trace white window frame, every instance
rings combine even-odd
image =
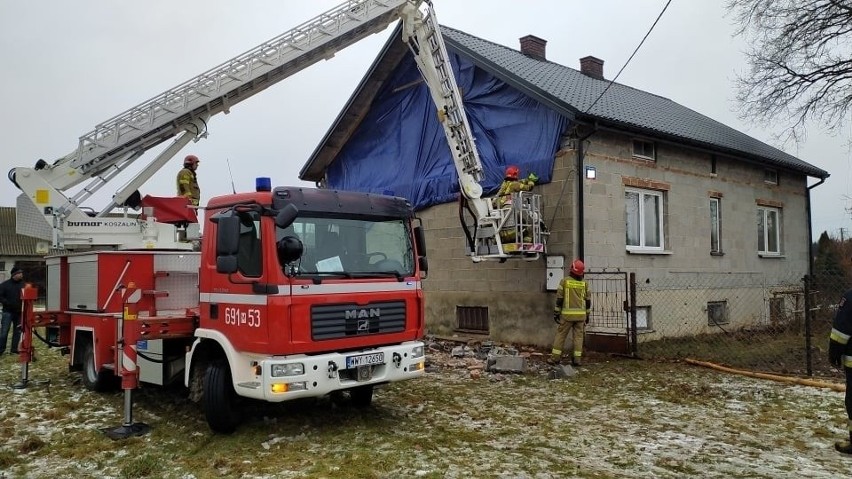
[[[664,251],[665,243],[664,230],[665,232],[665,196],[663,191],[655,190],[650,190],[627,187],[625,190],[625,238],[626,250],[631,251],[644,252],[649,251],[660,252]],[[644,198],[649,196],[658,197],[657,219],[658,217],[657,232],[659,239],[659,246],[649,246],[646,244],[647,238],[645,220],[645,203]],[[627,198],[628,194],[638,194],[638,205],[637,220],[639,228],[639,245],[632,245],[628,243],[628,217],[630,213],[627,208]]]
[[[758,242],[758,254],[761,256],[780,256],[782,251],[781,237],[782,211],[780,208],[760,205],[757,210]],[[767,226],[769,223],[768,219],[773,216],[775,219],[775,225],[774,232],[769,232]],[[770,241],[774,235],[775,250],[769,249]]]
[[[655,160],[656,154],[656,145],[651,141],[638,138],[634,138],[632,144],[632,156],[636,158],[651,160]],[[637,149],[636,146],[638,142],[646,146],[650,144],[651,155],[649,156],[642,153],[637,153]]]
[[[721,199],[716,197],[709,198],[710,226],[711,231],[710,238],[710,250],[711,254],[723,254],[722,246],[721,229],[722,229],[721,208]],[[714,242],[714,235],[715,237],[715,245]]]

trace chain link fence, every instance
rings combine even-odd
[[[592,338],[591,344],[610,347],[614,340],[602,341],[603,337],[622,338],[624,352],[648,359],[695,359],[743,369],[792,375],[840,378],[843,373],[827,364],[828,337],[838,301],[850,283],[844,272],[832,271],[803,277],[799,275],[768,275],[756,273],[681,273],[659,278],[649,278],[623,273],[624,287],[621,278],[610,273],[599,273],[588,276],[593,294],[593,303],[588,333]]]

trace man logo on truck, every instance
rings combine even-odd
[[[360,309],[353,309],[345,311],[345,319],[353,319],[376,318],[380,318],[381,314],[380,308],[362,308]]]

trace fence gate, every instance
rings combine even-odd
[[[590,271],[585,272],[585,278],[591,292],[591,308],[589,322],[587,326],[585,343],[587,350],[608,353],[625,354],[633,356],[637,355],[636,334],[636,302],[635,273],[602,271]]]

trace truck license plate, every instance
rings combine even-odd
[[[377,353],[373,353],[346,357],[345,361],[346,369],[350,369],[358,367],[379,364],[384,364],[384,352],[379,352]]]

